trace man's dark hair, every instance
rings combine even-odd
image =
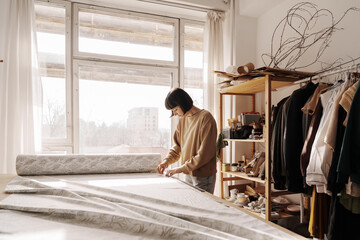
[[[170,110],[178,106],[181,108],[184,114],[189,110],[191,109],[193,105],[193,101],[189,94],[182,89],[180,88],[173,88],[168,94],[165,100],[165,105],[166,109]],[[170,116],[173,116],[173,112],[172,115]]]

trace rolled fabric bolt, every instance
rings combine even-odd
[[[50,154],[28,155],[18,155],[16,159],[16,168],[18,176],[35,175],[53,175],[84,174],[100,174],[117,173],[140,172],[155,172],[158,165],[161,161],[161,155],[157,153],[136,153],[131,154],[74,154],[62,155]]]
[[[227,67],[225,71],[227,72],[225,73],[237,74],[237,67],[231,65]]]
[[[253,63],[250,62],[242,66],[240,66],[237,68],[237,72],[240,74],[247,74],[254,70],[255,67]]]

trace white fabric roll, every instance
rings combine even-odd
[[[18,175],[57,175],[80,174],[94,174],[117,173],[128,173],[151,172],[155,172],[158,165],[161,161],[161,156],[158,154],[148,153],[150,154],[128,154],[96,155],[98,154],[90,155],[79,155],[75,154],[65,155],[18,155],[16,161],[16,169]]]

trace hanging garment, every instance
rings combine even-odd
[[[272,167],[272,171],[274,182],[274,188],[278,190],[286,190],[286,177],[283,173],[283,167],[284,167],[282,163],[283,153],[281,146],[282,146],[283,134],[283,127],[282,122],[283,108],[285,103],[289,97],[286,97],[280,101],[274,109],[273,121],[273,125],[271,139],[271,155]]]
[[[359,230],[360,214],[354,214],[343,207],[339,202],[339,198],[335,195],[331,197],[330,214],[330,218],[327,236],[328,240],[351,239],[354,239],[354,236],[359,236]]]
[[[328,232],[328,230],[329,214],[328,216],[330,205],[330,197],[327,195],[323,193],[317,193],[315,187],[313,187],[312,198],[311,209],[309,225],[308,229],[311,236],[315,238],[322,239],[324,238],[324,234]]]
[[[309,100],[301,110],[303,111],[303,128],[304,128],[304,121],[308,122],[310,118],[310,122],[307,129],[303,129],[304,134],[305,138],[304,143],[300,157],[300,169],[303,177],[307,176],[306,175],[306,169],[308,165],[312,146],[315,136],[321,119],[323,108],[320,100],[320,94],[324,92],[329,88],[328,84],[319,84],[314,93]]]
[[[315,112],[315,110],[320,99],[320,95],[330,88],[331,87],[327,84],[322,83],[318,85],[318,86],[309,100],[304,106],[304,107],[301,108],[302,112],[308,115],[313,115]]]
[[[341,193],[341,195],[339,201],[341,205],[343,205],[344,208],[351,212],[355,214],[360,214],[360,198],[358,197],[354,197],[346,193],[346,189],[342,189],[344,190]]]
[[[316,108],[319,102],[320,98],[320,94],[324,92],[329,88],[330,88],[330,85],[322,83],[318,85],[318,86],[312,95],[308,100],[302,109],[303,115],[302,120],[303,124],[302,129],[303,127],[303,132],[304,142],[306,140],[312,119],[314,114],[315,114]]]
[[[332,192],[333,195],[335,195],[341,191],[345,184],[343,183],[338,183],[337,180],[337,168],[339,160],[342,144],[344,134],[345,130],[345,126],[343,126],[343,122],[345,119],[347,114],[346,112],[340,104],[337,125],[336,142],[332,161],[327,181],[327,187],[328,191]]]
[[[359,152],[360,146],[360,95],[359,84],[357,84],[357,88],[351,104],[350,111],[349,111],[347,124],[345,130],[340,157],[337,169],[338,173],[338,183],[347,183],[349,176],[351,181],[360,184],[360,150]]]
[[[300,158],[300,169],[303,177],[306,177],[306,170],[308,166],[310,158],[311,150],[314,141],[320,122],[322,116],[323,108],[321,102],[316,106],[316,108],[312,116],[308,132],[307,131],[307,136],[304,143]]]
[[[355,183],[350,181],[350,178],[349,181],[345,186],[346,194],[347,194],[353,197],[360,198],[360,184]]]
[[[350,109],[353,99],[354,96],[357,88],[358,82],[356,82],[344,93],[343,98],[342,98],[340,103],[343,107],[347,113],[347,116],[343,123],[344,126],[348,125],[347,124],[348,119],[348,115],[350,111]]]
[[[333,155],[333,149],[325,142],[325,138],[329,131],[333,131],[332,136],[336,133],[336,129],[330,129],[329,126],[333,126],[337,127],[336,122],[334,126],[330,121],[334,121],[337,120],[337,115],[339,103],[341,96],[345,90],[347,86],[346,84],[341,84],[335,86],[327,91],[321,95],[321,104],[324,106],[323,113],[311,150],[310,158],[308,166],[306,172],[306,183],[310,186],[315,185],[318,193],[325,193],[332,194],[327,191],[327,179],[330,168]]]
[[[301,88],[294,91],[289,98],[288,102],[286,118],[284,132],[284,147],[283,145],[287,182],[288,186],[288,190],[294,192],[305,192],[305,188],[303,182],[303,178],[301,174],[300,167],[300,157],[302,149],[304,143],[304,139],[302,129],[302,113],[301,109],[309,98],[314,92],[317,86],[311,82],[305,86]]]

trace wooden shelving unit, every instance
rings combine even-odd
[[[220,114],[219,125],[221,129],[223,126],[223,96],[228,95],[248,96],[252,96],[251,108],[253,112],[255,109],[255,94],[263,92],[265,93],[265,125],[263,129],[263,134],[264,138],[259,140],[247,139],[227,139],[227,141],[244,142],[248,142],[255,143],[259,142],[264,143],[265,149],[265,179],[263,180],[257,177],[249,177],[247,174],[239,172],[224,172],[220,171],[220,176],[219,185],[221,198],[224,198],[223,185],[224,181],[228,181],[240,179],[243,179],[259,183],[264,184],[265,188],[266,209],[265,220],[271,220],[271,198],[272,194],[271,189],[271,166],[270,157],[271,111],[271,91],[279,88],[293,86],[295,82],[303,78],[315,75],[311,73],[306,73],[294,76],[290,72],[289,75],[276,76],[276,73],[267,73],[263,76],[257,77],[248,81],[235,86],[225,88],[220,91]],[[290,192],[274,192],[273,196],[285,194]],[[220,168],[223,162],[223,156],[221,151],[220,158]],[[223,177],[225,173],[227,176]]]

